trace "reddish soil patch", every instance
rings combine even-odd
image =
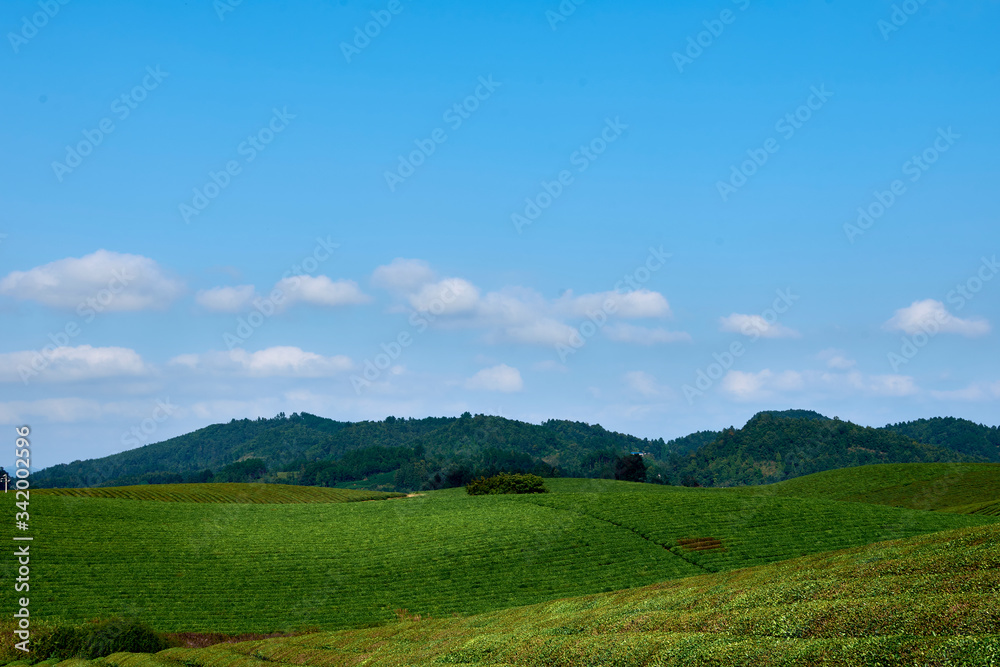
[[[679,539],[677,544],[686,551],[712,551],[714,550],[725,551],[725,548],[719,539],[710,537]]]

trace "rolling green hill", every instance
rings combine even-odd
[[[692,489],[599,480],[558,479],[546,481],[552,492],[538,496],[469,496],[460,488],[384,502],[292,504],[239,504],[160,502],[42,494],[32,496],[32,530],[40,537],[33,545],[32,578],[42,583],[32,596],[32,618],[78,622],[101,616],[139,617],[161,631],[266,632],[316,627],[332,629],[386,623],[400,608],[437,617],[484,612],[575,595],[630,588],[712,571],[730,570],[818,552],[955,528],[997,522],[994,517],[926,512],[821,499],[753,495],[737,489]],[[3,559],[0,575],[13,578],[13,559]],[[12,588],[0,592],[0,604],[11,606]]]
[[[886,505],[923,510],[957,511],[958,506],[981,506],[985,509],[992,503],[1000,501],[1000,464],[941,463],[877,465],[826,471],[760,488],[756,492],[780,496],[819,498]]]
[[[116,667],[254,667],[309,664],[335,667],[367,664],[391,667],[451,664],[476,665],[572,665],[689,667],[786,666],[866,667],[873,665],[926,665],[988,667],[1000,664],[1000,617],[995,596],[1000,584],[1000,527],[995,525],[951,531],[801,558],[738,571],[698,576],[634,589],[562,600],[461,618],[410,618],[383,627],[320,633],[195,649],[173,648],[154,655],[115,654],[99,663]],[[81,660],[74,667],[90,667]]]

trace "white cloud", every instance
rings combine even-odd
[[[69,423],[84,421],[98,421],[105,417],[107,412],[111,412],[95,400],[76,398],[59,398],[30,401],[17,401],[0,403],[0,424],[21,424],[43,418],[46,422]]]
[[[799,338],[801,333],[775,322],[769,323],[760,315],[734,314],[720,319],[722,331],[738,333],[748,336],[756,335],[765,338]]]
[[[859,372],[855,371],[848,374],[848,378],[854,386],[869,395],[884,397],[901,397],[917,394],[919,390],[912,377],[900,375],[886,375],[864,376]]]
[[[472,390],[494,391],[507,393],[520,392],[523,388],[523,381],[519,371],[515,368],[503,364],[481,370],[465,382],[465,388]]]
[[[828,367],[839,370],[848,370],[856,365],[856,361],[847,357],[846,352],[833,348],[821,351],[818,356],[819,359],[825,361]]]
[[[480,296],[479,290],[469,282],[460,278],[447,278],[438,282],[427,284],[422,287],[415,293],[409,297],[410,305],[419,312],[428,312],[435,316],[442,315],[454,315],[472,312],[479,306]]]
[[[624,376],[624,381],[627,387],[633,391],[647,398],[653,398],[672,393],[669,389],[660,386],[654,377],[648,373],[641,371],[629,371]]]
[[[738,400],[750,401],[765,399],[773,396],[775,392],[801,390],[804,384],[802,374],[794,371],[787,371],[776,374],[769,369],[765,369],[757,373],[738,371],[729,371],[722,381],[721,386],[723,391]]]
[[[274,287],[283,294],[282,305],[291,305],[295,303],[306,303],[314,305],[331,307],[349,305],[354,305],[368,302],[371,298],[361,292],[356,282],[349,280],[343,280],[333,281],[325,275],[315,276],[302,275],[281,280]]]
[[[572,340],[579,340],[579,335],[576,329],[568,325],[549,318],[543,318],[523,325],[504,327],[501,337],[505,340],[518,343],[554,346],[559,344],[570,345]]]
[[[396,258],[390,264],[377,267],[372,276],[372,282],[375,286],[391,291],[409,294],[416,292],[419,288],[435,279],[435,274],[426,261],[412,259]]]
[[[532,365],[532,370],[543,372],[552,372],[567,373],[569,369],[566,365],[552,360],[543,360]]]
[[[548,300],[534,290],[514,286],[484,293],[470,281],[456,277],[434,279],[434,273],[425,262],[409,259],[396,259],[391,264],[379,267],[373,276],[373,282],[404,297],[408,305],[420,313],[433,315],[435,326],[446,328],[465,327],[485,330],[485,340],[495,343],[514,343],[551,346],[561,344],[568,345],[582,338],[573,323],[566,320],[589,318],[600,319],[669,317],[671,313],[669,304],[662,294],[643,289],[624,294],[613,291],[575,295],[570,290],[558,299]],[[660,330],[641,331],[633,330],[629,339],[623,329],[619,339],[649,344],[687,339],[687,335]]]
[[[25,271],[15,271],[0,280],[0,293],[22,300],[31,300],[54,308],[75,309],[92,299],[92,308],[100,307],[100,312],[133,311],[164,308],[182,292],[183,286],[179,281],[169,278],[154,260],[141,256],[108,251],[102,249],[84,257],[63,259]]]
[[[42,351],[24,351],[0,354],[0,382],[44,381],[51,382],[69,382],[114,377],[145,375],[149,370],[138,353],[131,349],[118,347],[95,348],[88,344],[76,347],[49,347]]]
[[[949,313],[942,302],[932,299],[927,299],[922,301],[915,301],[908,307],[897,310],[893,317],[884,324],[884,329],[892,331],[901,331],[910,335],[923,332],[933,335],[939,332],[946,333],[953,333],[968,337],[976,337],[988,334],[991,329],[989,322],[982,318],[968,319],[961,319],[954,316]]]
[[[199,291],[195,297],[196,302],[205,309],[214,312],[235,313],[247,309],[257,295],[254,285],[243,285],[234,287],[220,287]]]
[[[919,390],[912,377],[899,375],[866,375],[856,370],[845,373],[807,371],[801,372],[791,370],[778,373],[765,369],[758,372],[729,371],[720,384],[721,390],[736,400],[747,401],[757,401],[771,398],[777,395],[793,393],[799,397],[806,392],[815,395],[886,397],[902,397],[917,394]]]
[[[660,328],[647,328],[624,323],[618,323],[605,326],[604,334],[613,341],[643,345],[649,345],[691,341],[691,336],[685,332],[675,332]]]
[[[941,391],[931,391],[930,393],[933,398],[940,400],[970,402],[1000,399],[1000,382],[989,383],[983,382],[974,383],[962,389]]]
[[[224,374],[240,375],[259,378],[266,377],[286,377],[309,378],[329,377],[348,371],[353,367],[353,362],[348,357],[341,355],[329,357],[305,351],[297,347],[285,346],[277,346],[251,353],[241,349],[235,349],[228,352],[212,352],[204,354],[187,354],[178,356],[171,360],[172,365]]]
[[[625,318],[655,318],[671,316],[670,306],[665,297],[659,293],[644,289],[640,289],[623,294],[615,291],[611,291],[574,296],[571,290],[566,292],[554,305],[557,312],[574,317],[584,317],[602,311],[608,314],[613,311],[614,316]]]

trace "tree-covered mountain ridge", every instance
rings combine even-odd
[[[553,419],[538,425],[495,416],[464,414],[460,417],[390,418],[380,421],[343,422],[303,413],[212,425],[178,437],[100,458],[57,465],[34,473],[33,485],[52,487],[81,487],[186,481],[261,481],[328,486],[351,484],[386,490],[408,490],[461,485],[476,476],[501,472],[531,472],[545,476],[615,478],[624,457],[639,453],[645,466],[645,480],[654,483],[723,486],[770,483],[825,470],[875,463],[963,461],[1000,461],[1000,430],[962,419],[948,418],[923,419],[879,428],[865,427],[805,410],[759,412],[742,427],[700,432],[672,440],[641,438],[581,422]]]

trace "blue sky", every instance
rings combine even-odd
[[[919,3],[601,2],[267,2],[15,2],[2,7],[0,166],[0,424],[33,426],[37,466],[111,453],[229,419],[305,411],[343,420],[485,412],[537,422],[550,418],[578,419],[643,436],[672,438],[695,430],[741,424],[758,409],[808,408],[871,425],[944,414],[995,424],[1000,393],[997,165],[1000,2]]]

